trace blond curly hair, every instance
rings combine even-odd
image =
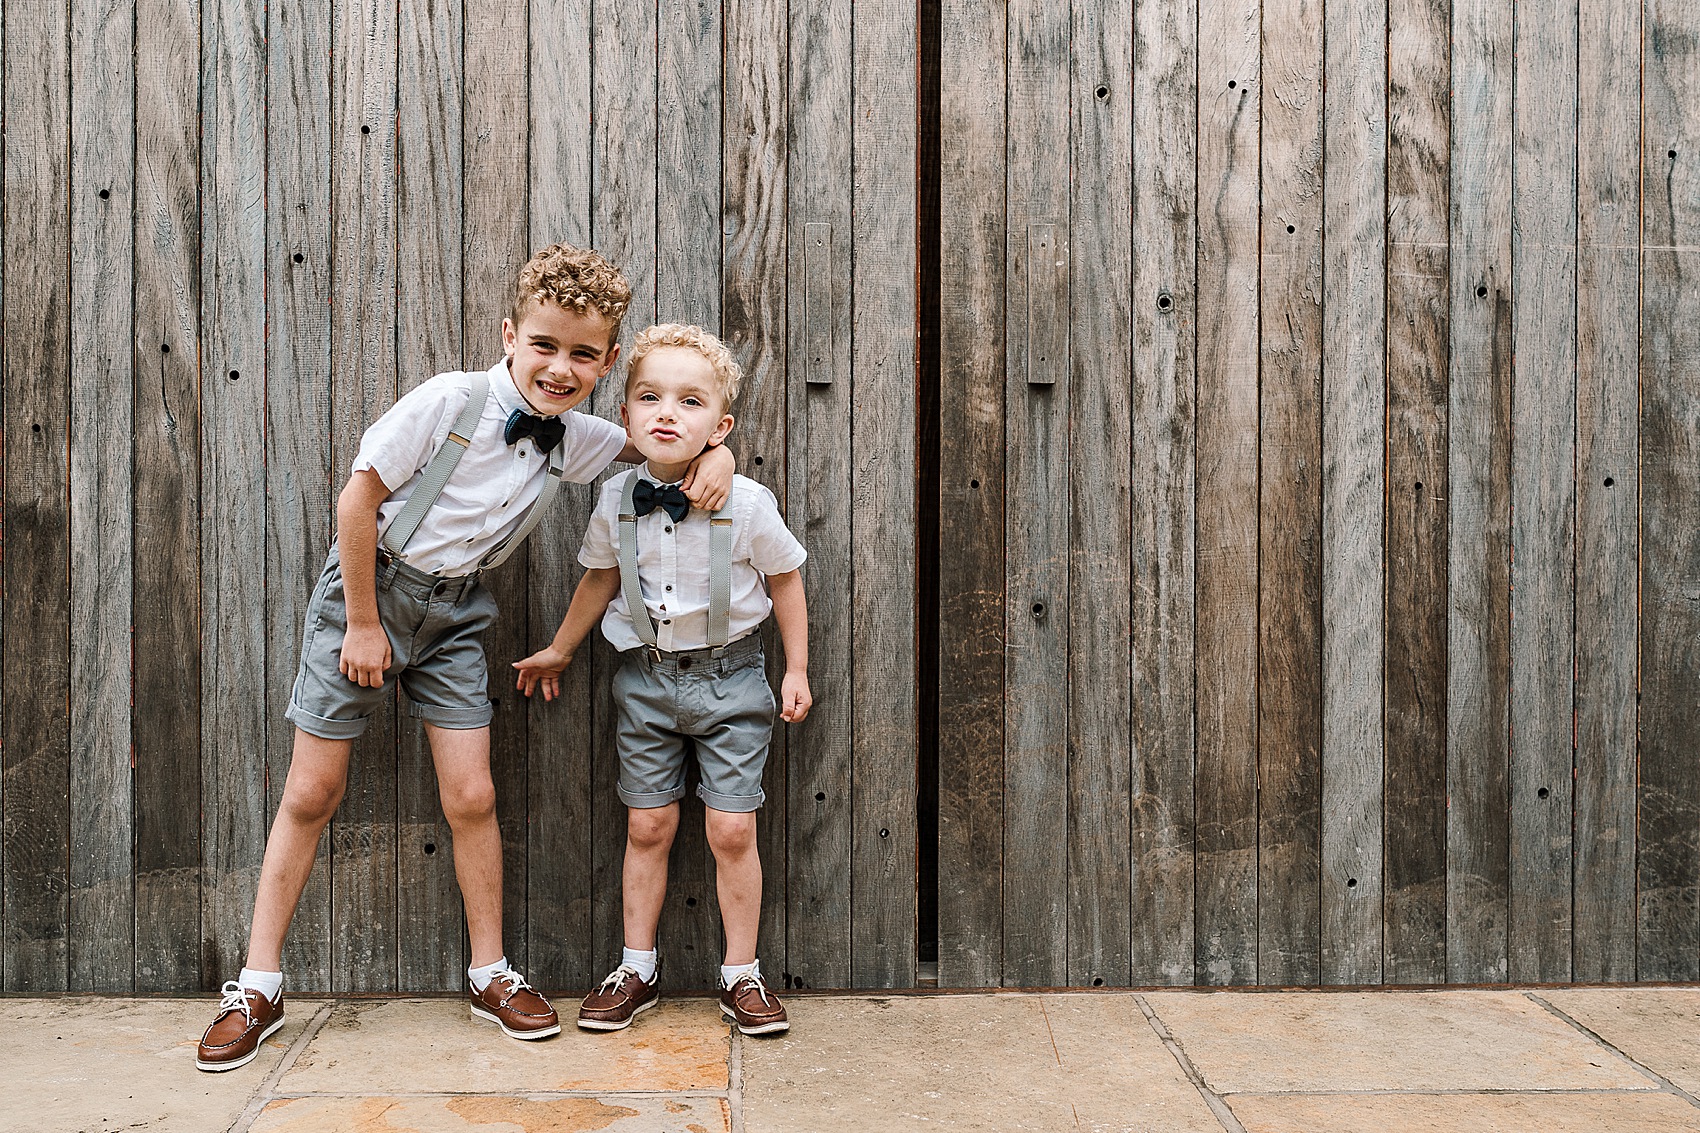
[[[643,360],[655,350],[666,347],[681,347],[695,351],[711,364],[717,385],[725,401],[725,409],[729,411],[739,392],[742,379],[742,370],[729,349],[719,338],[699,326],[674,323],[652,325],[637,334],[630,359],[627,380],[628,389]]]
[[[566,310],[581,314],[594,309],[610,323],[610,343],[617,338],[621,322],[631,302],[631,288],[619,270],[597,251],[581,249],[565,243],[557,243],[536,252],[521,269],[515,284],[511,315],[514,326],[518,327],[527,308],[531,303],[552,302]]]

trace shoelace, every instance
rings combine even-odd
[[[598,993],[605,993],[618,987],[627,976],[635,976],[641,980],[641,974],[633,966],[623,963],[602,981],[598,988]]]
[[[533,990],[527,981],[517,972],[511,969],[500,969],[491,974],[492,981],[499,979],[507,983],[510,997],[523,990]]]
[[[739,984],[748,983],[753,984],[764,1004],[771,1004],[764,977],[758,974],[750,973],[739,977],[732,986],[735,990]]]
[[[252,1020],[252,1011],[248,998],[250,991],[237,981],[231,980],[224,983],[221,990],[222,996],[219,1006],[221,1014],[233,1010],[241,1010],[248,1019]],[[258,991],[253,994],[263,994]]]

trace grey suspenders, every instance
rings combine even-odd
[[[731,498],[729,494],[726,504],[710,518],[709,597],[707,639],[716,657],[728,643],[732,536]],[[658,649],[655,630],[642,596],[637,567],[637,518],[633,504],[634,491],[641,474],[635,471],[629,475],[622,493],[619,515],[619,562],[622,590],[634,629],[643,645],[652,650]]]
[[[429,510],[435,503],[467,448],[476,429],[489,393],[489,375],[480,373],[474,376],[468,401],[452,425],[447,437],[427,465],[420,481],[385,534],[382,548],[398,559],[404,559],[402,552]],[[499,543],[478,562],[477,573],[498,566],[510,556],[539,523],[560,483],[564,470],[562,448],[558,445],[549,454],[547,474],[541,493],[518,528]]]

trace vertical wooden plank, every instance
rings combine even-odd
[[[299,664],[306,608],[330,542],[333,491],[341,486],[331,465],[331,160],[330,11],[325,5],[275,8],[269,29],[268,192],[266,476],[266,612],[267,814],[276,817],[293,750],[294,729],[280,717],[288,703]],[[282,961],[289,988],[300,991],[330,989],[331,929],[329,832],[321,836],[313,869],[287,936]]]
[[[720,328],[721,80],[721,41],[720,0],[660,0],[657,13],[656,128],[656,321],[692,323],[717,332]],[[682,804],[682,822],[674,846],[670,878],[662,914],[673,986],[716,987],[723,951],[713,860],[704,831],[705,809],[692,792]]]
[[[465,356],[462,321],[462,6],[426,0],[402,0],[398,14],[395,211],[397,248],[395,324],[398,392],[405,392],[437,373],[483,367],[495,359]],[[397,767],[398,990],[430,990],[463,987],[467,964],[462,900],[454,875],[452,837],[440,805],[435,769],[420,720],[400,719]],[[500,691],[506,658],[490,653],[492,685]],[[333,468],[333,482],[340,482],[349,471]],[[555,59],[553,50],[533,61]]]
[[[1450,145],[1450,359],[1447,451],[1450,540],[1448,550],[1447,782],[1449,801],[1447,840],[1447,974],[1449,982],[1501,982],[1506,979],[1509,868],[1507,779],[1509,626],[1510,335],[1510,170],[1512,77],[1504,63],[1512,51],[1510,9],[1491,0],[1452,0],[1453,122]]]
[[[1132,316],[1134,363],[1132,439],[1132,816],[1131,984],[1184,985],[1194,982],[1195,561],[1198,291],[1197,284],[1198,5],[1186,0],[1178,4],[1135,4],[1132,86]],[[1106,98],[1126,97],[1112,87]]]
[[[1004,700],[1004,293],[1006,9],[959,0],[941,0],[940,243],[940,429],[938,617],[940,691],[938,709],[938,977],[940,986],[994,986],[1003,982]]]
[[[134,36],[132,7],[107,0],[79,0],[72,9],[70,222],[71,242],[70,395],[70,671],[70,769],[69,986],[75,990],[131,992],[135,969],[130,639],[133,599],[132,477],[130,455],[122,440],[133,435],[134,409],[130,339],[132,316],[134,142]]]
[[[526,913],[530,979],[540,987],[576,989],[601,975],[592,948],[590,904],[591,837],[593,828],[617,818],[590,808],[589,661],[581,659],[565,676],[564,701],[548,711],[540,701],[529,706],[528,749],[530,753],[528,859]],[[589,244],[591,155],[590,0],[547,0],[531,7],[530,88],[549,94],[530,101],[530,249],[535,250],[563,240],[582,247]],[[596,495],[593,486],[566,484],[532,537],[529,574],[530,642],[546,640],[557,624],[582,573],[575,560]],[[491,657],[492,683],[502,685],[511,658]],[[611,385],[623,379],[623,367],[604,380]]]
[[[332,6],[331,220],[331,324],[332,422],[331,469],[339,487],[347,479],[363,430],[393,404],[397,394],[395,329],[397,236],[394,185],[396,135],[397,35],[395,5],[372,0]],[[389,702],[354,745],[346,794],[330,827],[331,971],[333,986],[342,991],[384,991],[396,988],[397,909],[396,750],[398,728],[393,681]]]
[[[1069,471],[1068,696],[1067,950],[1065,954],[1067,982],[1078,986],[1125,985],[1130,981],[1133,896],[1131,822],[1133,756],[1131,655],[1133,543],[1133,320],[1129,287],[1132,262],[1133,1],[1089,2],[1074,5],[1071,64],[1073,198],[1070,204],[1072,247],[1092,254],[1073,257],[1073,299],[1060,320],[1060,349],[1072,346],[1068,427],[1074,437]],[[1059,506],[1040,497],[1026,511]]]
[[[199,0],[146,0],[135,7],[136,152],[134,230],[134,593],[185,595],[179,602],[139,602],[133,610],[134,696],[147,710],[133,716],[136,991],[184,991],[224,977],[201,969],[201,810],[205,786],[200,760],[185,755],[199,750],[201,691],[199,480],[201,435],[196,358],[199,333],[201,277],[198,43],[202,16]]]
[[[528,175],[526,148],[515,136],[529,119],[529,86],[524,55],[515,47],[527,42],[528,8],[497,0],[480,0],[465,5],[463,19],[463,112],[462,157],[464,207],[462,305],[467,367],[483,369],[501,355],[501,320],[508,314],[513,284],[528,255]],[[497,712],[491,727],[492,765],[502,839],[503,873],[503,936],[508,960],[523,972],[528,967],[525,903],[529,862],[526,857],[528,754],[526,743],[527,708],[513,688],[503,661],[525,657],[528,633],[526,601],[529,550],[486,578],[503,614],[483,640],[491,664],[490,693]]]
[[[794,986],[850,987],[853,712],[857,658],[851,647],[856,614],[849,580],[854,526],[851,436],[844,424],[850,417],[850,130],[844,129],[850,98],[850,43],[832,29],[848,27],[849,4],[840,2],[796,9],[804,27],[793,29],[794,73],[809,79],[793,90],[789,263],[791,380],[788,384],[787,500],[791,522],[810,553],[802,574],[810,608],[811,685],[818,699],[805,725],[790,732],[788,814],[790,965]]]
[[[856,669],[852,721],[854,735],[851,980],[858,987],[913,987],[916,976],[916,854],[917,696],[915,663],[915,374],[916,140],[915,9],[908,0],[861,0],[852,7],[853,116],[852,234],[856,274],[851,375],[858,398],[851,423],[851,449],[855,456],[855,538],[852,554],[853,656],[877,660]]]
[[[788,342],[787,298],[790,171],[790,94],[787,88],[789,28],[787,5],[774,0],[736,0],[723,8],[724,42],[721,190],[722,335],[745,368],[734,445],[742,472],[772,489],[812,556],[817,552],[795,498],[785,489],[799,463],[789,460],[786,365]],[[820,727],[819,705],[806,726],[795,733],[776,726],[763,784],[767,797],[758,819],[758,846],[765,874],[758,948],[765,970],[776,983],[821,982],[825,972],[812,964],[800,975],[791,938],[789,830],[793,799],[802,799],[803,788],[792,781],[794,744]],[[827,884],[847,896],[847,842],[840,849],[837,869],[822,869]],[[821,624],[813,617],[842,581],[833,577],[827,594],[806,579],[813,631]],[[781,672],[777,635],[770,622],[766,634],[770,676]],[[811,636],[811,667],[815,674],[848,672],[848,667],[820,669],[819,636]],[[848,789],[833,792],[833,810],[847,815]],[[847,927],[837,924],[842,952],[847,948]],[[848,302],[840,308],[848,325]],[[820,805],[811,794],[805,806]]]
[[[220,0],[205,7],[202,22],[201,189],[205,212],[202,238],[201,483],[211,486],[201,501],[201,644],[204,673],[201,729],[203,852],[203,979],[233,978],[242,965],[264,843],[267,814],[263,764],[255,755],[264,750],[268,722],[275,710],[263,703],[265,648],[264,468],[254,455],[264,451],[266,213],[265,208],[265,11],[235,0]]]
[[[1322,708],[1322,827],[1320,983],[1375,984],[1382,979],[1383,747],[1382,727],[1384,458],[1387,247],[1388,8],[1385,3],[1353,4],[1324,3],[1328,96],[1325,103],[1324,203],[1323,336],[1322,602],[1324,607]]]
[[[1441,983],[1446,977],[1446,766],[1447,516],[1448,182],[1449,31],[1446,0],[1390,0],[1388,63],[1386,338],[1386,734],[1385,975],[1391,983]]]
[[[4,469],[3,543],[4,631],[0,639],[0,672],[5,696],[0,715],[0,795],[4,808],[0,834],[0,986],[9,991],[64,991],[69,974],[67,932],[71,819],[69,805],[70,595],[69,374],[72,302],[69,255],[71,212],[66,190],[70,175],[71,71],[69,4],[61,0],[8,10],[4,26],[4,296]]]
[[[1262,54],[1271,97],[1263,100],[1262,189],[1260,463],[1258,981],[1267,984],[1315,984],[1318,975],[1321,802],[1321,332],[1322,21],[1319,3],[1297,0],[1264,9]]]
[[[1517,10],[1512,214],[1512,332],[1515,351],[1511,477],[1512,563],[1510,663],[1511,699],[1510,800],[1511,900],[1509,975],[1515,981],[1553,982],[1570,979],[1574,690],[1573,572],[1575,441],[1576,38],[1577,0],[1526,0]]]
[[[1026,986],[1057,986],[1067,983],[1067,857],[1056,850],[1057,825],[1068,820],[1068,699],[1056,694],[1068,678],[1069,544],[1070,452],[1068,419],[1072,383],[1066,378],[1051,385],[1032,384],[1031,373],[1067,372],[1067,360],[1044,358],[1065,335],[1045,323],[1045,313],[1068,311],[1066,262],[1071,244],[1069,208],[1069,10],[1059,5],[1016,1],[1009,6],[1008,69],[1007,200],[1005,245],[1008,352],[1006,358],[1006,718],[1004,886],[1005,983]],[[1035,227],[1052,230],[1049,243]]]
[[[1700,397],[1692,378],[1700,351],[1700,174],[1700,12],[1679,3],[1649,0],[1644,7],[1643,194],[1641,472],[1642,622],[1638,862],[1638,979],[1693,981],[1700,973],[1700,766],[1694,758],[1693,739],[1700,731],[1700,707],[1694,696],[1694,673],[1700,669],[1700,508],[1693,471],[1700,463]]]
[[[1636,657],[1639,640],[1638,431],[1639,387],[1641,8],[1587,0],[1579,5],[1577,316],[1576,707],[1577,723],[1572,974],[1580,981],[1633,981],[1636,963],[1635,861]]]
[[[654,85],[657,17],[654,0],[593,0],[592,27],[601,30],[593,56],[592,231],[597,248],[623,271],[633,290],[633,300],[621,335],[628,351],[633,335],[656,319],[656,134]],[[618,770],[610,682],[616,658],[598,634],[590,679],[594,745],[592,795],[593,812],[608,819],[593,831],[593,930],[596,974],[604,973],[617,962],[622,939],[620,881],[625,841],[626,809],[614,790]],[[601,384],[591,402],[595,413],[618,420],[617,407],[623,399],[623,369],[618,380]],[[687,969],[687,957],[669,952],[664,958],[668,987],[688,986],[674,975]]]
[[[1258,782],[1257,777],[1258,509],[1258,269],[1260,65],[1259,7],[1200,6],[1198,19],[1198,350],[1196,650],[1197,679],[1195,980],[1202,984],[1248,984],[1257,980]]]

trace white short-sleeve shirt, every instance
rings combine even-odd
[[[401,554],[409,564],[430,573],[452,577],[472,573],[480,559],[518,526],[544,486],[548,460],[528,436],[511,446],[504,442],[505,423],[514,408],[531,412],[514,385],[505,358],[487,371],[491,390],[466,452]],[[454,372],[436,375],[409,392],[365,431],[351,471],[374,470],[391,493],[377,512],[379,539],[400,511],[469,398],[474,373]],[[625,447],[626,435],[614,422],[572,411],[560,416],[566,428],[561,446],[566,481],[591,483]]]
[[[710,513],[695,508],[678,524],[660,507],[637,520],[638,570],[643,597],[656,632],[658,648],[670,652],[706,648],[709,594]],[[733,523],[729,641],[754,631],[772,610],[763,576],[782,574],[799,568],[806,559],[806,551],[785,524],[772,493],[764,486],[740,475],[734,476],[728,513]],[[630,477],[639,475],[661,484],[644,466],[620,473],[605,483],[587,529],[578,561],[590,569],[618,567],[618,517],[623,488]],[[623,593],[617,593],[603,619],[602,631],[614,648],[623,651],[640,646]]]

